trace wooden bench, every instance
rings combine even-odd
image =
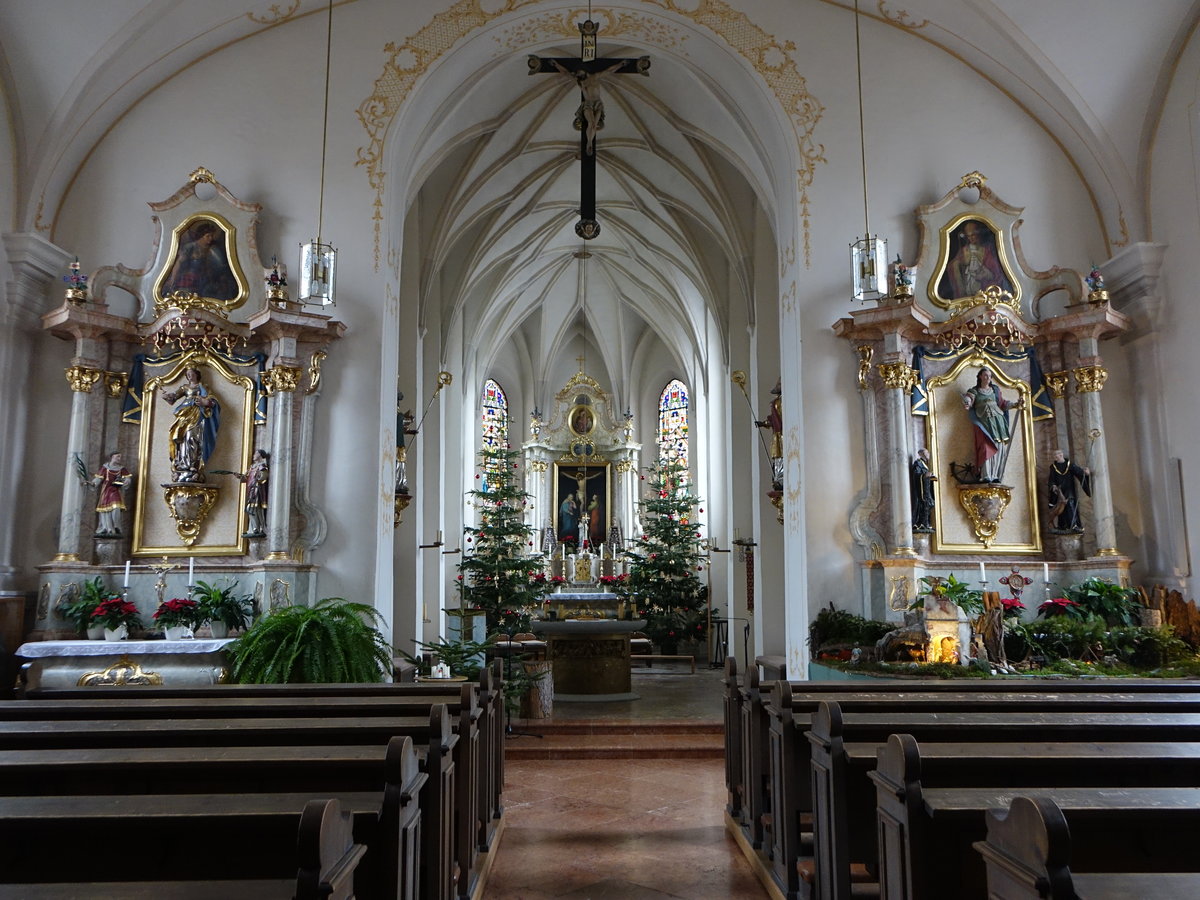
[[[351,827],[337,800],[309,800],[300,815],[300,824],[290,865],[297,873],[293,879],[215,880],[208,878],[191,881],[112,881],[97,883],[89,872],[84,883],[34,883],[0,884],[0,898],[16,900],[158,900],[167,896],[179,900],[226,900],[233,897],[253,897],[304,900],[348,900],[355,895],[355,883],[358,867],[365,854],[365,847],[353,842]],[[60,878],[63,872],[55,866],[44,874]],[[130,854],[115,854],[132,862],[137,858]],[[213,868],[220,870],[219,858]]]
[[[82,699],[144,697],[159,699],[302,697],[328,697],[343,700],[350,697],[421,697],[428,700],[445,694],[448,686],[437,684],[353,684],[287,684],[249,685],[235,684],[180,687],[145,686],[93,687],[67,691],[22,691],[23,699]],[[503,671],[501,661],[495,661],[482,669],[478,680],[480,772],[477,803],[482,819],[478,839],[481,852],[491,847],[502,812],[501,799],[504,782],[504,718],[502,696]]]
[[[1195,830],[1200,821],[1200,788],[1150,788],[1038,788],[1037,795],[1052,800],[1071,823],[1073,861],[1082,871],[1119,873],[1127,871],[1195,872]],[[913,816],[897,820],[897,834],[904,834],[911,855],[930,854],[939,862],[937,877],[919,900],[944,900],[986,896],[986,871],[981,857],[972,850],[973,844],[985,839],[988,811],[1008,808],[1016,796],[1028,795],[1030,789],[976,788],[932,788],[921,790],[917,781],[918,796],[910,806]]]
[[[652,654],[643,654],[631,655],[630,660],[646,660],[648,669],[652,665],[651,661],[656,659],[665,660],[686,660],[690,662],[691,672],[689,673],[695,675],[695,659],[694,655]]]
[[[723,720],[726,727],[726,784],[731,827],[737,827],[748,844],[755,849],[762,848],[764,815],[770,820],[768,738],[770,720],[766,710],[776,682],[760,680],[757,665],[741,676],[735,658],[726,658]],[[1200,681],[1168,681],[1141,679],[1063,679],[1020,678],[962,679],[885,679],[826,682],[789,682],[793,703],[803,702],[810,711],[821,697],[834,694],[848,703],[852,695],[858,704],[873,703],[880,707],[891,697],[906,699],[919,695],[959,695],[959,702],[969,705],[978,694],[1005,696],[1054,694],[1125,695],[1163,694],[1169,696],[1195,694],[1200,703]],[[812,807],[807,776],[799,786],[805,813]]]
[[[467,742],[452,731],[448,712],[444,704],[434,704],[424,724],[414,717],[350,717],[315,720],[311,719],[151,720],[104,721],[82,720],[0,722],[0,746],[19,744],[108,754],[113,773],[122,768],[111,759],[132,748],[161,747],[190,760],[198,771],[203,769],[212,747],[241,748],[243,754],[258,752],[267,758],[287,756],[286,747],[310,745],[319,721],[333,726],[323,733],[327,740],[378,754],[396,733],[427,744],[424,785],[420,790],[421,829],[425,832],[421,847],[422,895],[429,900],[448,900],[455,895],[456,881],[460,897],[466,895],[474,875],[476,822],[469,818],[468,796],[457,790],[455,752]],[[265,787],[273,790],[298,787],[310,792],[322,790],[321,777],[333,784],[343,777],[330,775],[330,767],[320,764],[292,783],[282,777],[286,763],[280,763],[280,778]],[[244,807],[252,803],[253,796],[268,804],[276,794],[245,794]],[[154,787],[160,806],[167,781]],[[394,834],[399,828],[393,815],[385,822]],[[252,784],[231,780],[227,785],[247,789]],[[53,726],[54,741],[45,741],[47,726]],[[293,758],[292,768],[303,769],[303,761]],[[212,782],[213,778],[196,773],[192,778]],[[373,792],[379,795],[381,783],[376,781]],[[411,786],[401,793],[412,794]],[[339,791],[342,800],[350,795]]]
[[[348,817],[341,826],[324,816],[320,807],[309,807],[307,795],[195,795],[173,798],[169,805],[156,796],[9,798],[0,811],[0,868],[8,885],[35,882],[177,881],[297,879],[297,825],[303,809],[325,826],[340,859],[346,853],[349,829],[370,832],[380,813],[380,794],[348,794],[331,807],[323,804],[325,810],[343,820],[339,802]],[[141,847],[131,842],[131,828],[146,840]],[[353,852],[355,868],[362,856],[361,848]],[[63,853],[64,846],[77,852]]]
[[[1072,859],[1072,840],[1066,817],[1054,801],[1046,797],[1015,797],[1007,810],[991,810],[986,814],[987,838],[974,845],[982,856],[986,867],[988,896],[1013,900],[1129,900],[1133,898],[1154,898],[1158,900],[1193,900],[1200,895],[1200,873],[1169,873],[1113,872],[1081,874]]]
[[[811,696],[792,697],[792,683],[775,682],[770,700],[763,704],[764,713],[759,713],[751,696],[743,720],[743,772],[755,772],[755,757],[744,758],[761,747],[761,732],[756,733],[755,716],[767,719],[766,760],[757,763],[767,778],[744,782],[766,792],[766,798],[746,790],[749,810],[762,805],[762,854],[784,894],[793,895],[800,891],[797,863],[809,848],[806,833],[810,816],[815,819],[816,774],[809,776],[812,749],[802,735],[811,722],[812,710],[822,699],[839,695],[854,715],[871,715],[857,710],[877,710],[883,733],[869,739],[887,739],[889,710],[924,707],[936,723],[937,709],[963,710],[968,719],[978,709],[1000,715],[1025,709],[1030,714],[1066,710],[1105,709],[1108,700],[1096,692],[1033,692],[1025,690],[994,696],[936,691],[924,697],[911,691],[816,692]],[[1155,709],[1195,709],[1199,694],[1144,695],[1146,706]],[[1111,703],[1117,708],[1138,709],[1135,698],[1118,694]],[[811,827],[813,841],[818,837],[815,820]],[[820,866],[821,847],[812,851]],[[954,739],[947,730],[940,739]],[[745,679],[754,684],[754,672]],[[942,730],[953,727],[943,720]]]
[[[884,770],[871,774],[867,755],[859,755],[859,768],[851,767],[845,746],[853,741],[885,743],[892,734],[911,733],[921,742],[986,743],[1027,743],[1032,733],[1049,742],[1142,742],[1175,741],[1200,742],[1200,716],[1192,713],[1132,713],[1074,712],[1062,705],[1040,711],[928,713],[842,713],[836,703],[823,703],[813,719],[810,733],[813,810],[813,866],[804,872],[815,884],[819,898],[844,898],[852,895],[852,865],[865,863],[873,869],[877,859],[893,856],[881,846],[876,853],[877,829],[873,812],[877,803],[883,818],[883,787],[877,787]],[[1088,753],[1076,754],[1077,775],[1053,754],[1047,756],[1046,773],[1033,775],[1028,767],[1022,775],[1041,783],[1073,780],[1100,784],[1119,779],[1118,769]],[[970,758],[961,758],[939,769],[945,782],[987,785],[1028,782],[983,759],[973,766]],[[1197,763],[1182,758],[1166,783],[1189,784],[1196,781]],[[879,842],[885,842],[881,824]]]

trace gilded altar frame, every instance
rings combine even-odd
[[[611,466],[610,462],[582,462],[561,461],[554,463],[553,495],[552,500],[554,513],[553,518],[556,539],[562,542],[567,533],[567,525],[562,507],[570,493],[579,494],[581,477],[586,486],[583,490],[588,498],[582,509],[586,512],[594,494],[598,505],[597,515],[602,535],[601,544],[607,540],[609,524],[612,518],[612,487]],[[578,517],[570,527],[572,543],[578,541]],[[592,539],[594,532],[589,528],[589,541],[595,548],[596,544]]]
[[[931,469],[936,475],[934,553],[1041,554],[1042,548],[1037,499],[1036,445],[1030,385],[1004,371],[1007,362],[980,349],[963,354],[945,373],[928,379],[929,413],[926,419],[926,446],[930,454]],[[957,483],[952,473],[951,463],[974,458],[973,427],[962,404],[962,392],[975,383],[975,370],[984,365],[992,371],[994,382],[1010,400],[1014,392],[1024,401],[1023,408],[1011,412],[1012,444],[1003,482],[1012,486],[1012,502],[1001,521],[995,540],[987,548],[974,536],[969,517],[959,504]]]
[[[131,549],[131,556],[212,556],[243,555],[246,551],[245,527],[245,487],[235,476],[211,474],[213,469],[247,472],[253,452],[256,386],[253,378],[238,373],[217,355],[195,350],[161,364],[165,370],[145,378],[139,439],[138,482]],[[163,488],[173,480],[168,454],[171,411],[160,392],[182,380],[188,368],[200,369],[206,389],[219,400],[222,410],[217,445],[206,465],[207,484],[219,487],[219,496],[203,526],[203,539],[197,547],[190,547],[179,538],[163,496]],[[156,364],[148,359],[146,364],[148,372]]]

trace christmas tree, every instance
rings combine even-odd
[[[646,633],[666,653],[680,641],[689,638],[703,640],[707,633],[706,601],[708,588],[697,574],[703,570],[707,557],[700,551],[700,524],[694,516],[700,500],[692,493],[685,466],[672,458],[649,467],[643,479],[649,482],[648,496],[639,503],[644,517],[644,532],[639,541],[624,553],[629,562],[629,573],[622,586],[622,593],[636,600],[638,617],[647,619]]]
[[[485,443],[480,452],[480,470],[475,476],[480,487],[466,493],[479,515],[478,526],[464,526],[464,554],[459,565],[458,585],[463,607],[484,610],[488,631],[519,632],[528,629],[530,618],[548,589],[541,555],[533,555],[533,527],[525,523],[525,512],[531,496],[517,485],[519,452],[498,441]]]

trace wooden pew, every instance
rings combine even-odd
[[[881,835],[886,847],[885,871],[916,863],[922,870],[918,879],[888,878],[881,897],[932,900],[985,896],[986,876],[982,858],[971,852],[972,844],[986,837],[986,815],[989,810],[1008,807],[1015,797],[1035,792],[1054,801],[1070,821],[1076,862],[1083,871],[1102,872],[1143,871],[1184,872],[1195,870],[1194,828],[1200,821],[1200,787],[1039,787],[1035,788],[957,787],[928,788],[917,778],[908,782],[900,794],[881,786],[879,815]],[[902,760],[894,757],[890,751],[875,774],[881,784],[906,777]]]
[[[354,896],[357,869],[365,854],[363,845],[353,843],[351,826],[338,800],[309,800],[302,811],[292,864],[297,876],[292,879],[153,881],[95,882],[89,874],[87,883],[34,883],[0,884],[0,898],[18,900],[158,900],[167,896],[179,900],[226,900],[233,897],[253,897],[304,900],[348,900]],[[58,877],[62,873],[55,867],[42,874]],[[137,859],[130,854],[123,854],[130,861]],[[220,870],[219,857],[213,868]]]
[[[1200,873],[1099,873],[1080,874],[1072,862],[1072,841],[1066,817],[1054,801],[1046,797],[1019,797],[1014,798],[1007,810],[989,810],[987,814],[987,839],[975,844],[986,865],[988,896],[1010,900],[1129,900],[1133,898],[1154,898],[1158,900],[1193,900],[1200,895]]]
[[[241,698],[300,697],[375,697],[379,698],[416,697],[427,699],[444,695],[450,687],[432,683],[326,684],[281,684],[259,685],[225,684],[184,687],[142,686],[97,687],[58,691],[32,691],[27,689],[23,670],[18,692],[21,699],[91,700],[99,698],[152,697],[156,699]],[[501,797],[504,781],[504,716],[502,696],[503,675],[500,662],[496,661],[482,670],[478,682],[478,703],[479,749],[482,765],[476,804],[481,816],[477,844],[480,852],[489,849],[497,831],[498,820],[502,814]]]
[[[460,895],[466,895],[478,874],[474,867],[476,821],[470,803],[473,791],[456,790],[458,762],[469,768],[472,760],[461,752],[470,736],[453,732],[445,704],[433,704],[424,722],[415,717],[348,717],[324,719],[299,719],[81,720],[0,722],[0,746],[41,747],[40,753],[66,752],[98,754],[97,765],[107,765],[115,781],[121,769],[120,754],[136,755],[138,748],[164,748],[193,763],[195,772],[176,776],[192,779],[189,791],[220,779],[203,773],[213,747],[242,749],[232,764],[214,760],[211,768],[246,766],[247,755],[253,752],[278,761],[275,776],[259,775],[268,791],[305,789],[317,793],[327,784],[345,784],[350,775],[334,774],[321,760],[307,768],[299,748],[312,746],[318,731],[329,741],[378,755],[394,734],[404,735],[425,745],[426,780],[420,792],[421,827],[424,831],[421,866],[428,900],[450,900],[457,880]],[[299,773],[293,781],[285,776],[288,767]],[[154,790],[161,794],[170,782],[165,779]],[[396,833],[393,816],[386,824]],[[377,792],[381,783],[375,782],[371,789]],[[270,795],[257,794],[266,803]]]
[[[841,772],[830,767],[840,763],[842,737],[827,731],[829,724],[813,730],[806,741],[803,733],[814,720],[812,706],[838,710],[837,729],[843,727],[841,704],[818,699],[839,696],[829,691],[812,697],[792,698],[790,683],[777,681],[767,710],[769,720],[767,778],[770,791],[764,843],[775,879],[790,897],[800,891],[800,877],[813,878],[812,866],[799,873],[796,866],[801,854],[806,814],[812,814],[814,868],[832,870],[840,880],[835,887],[823,886],[821,896],[848,896],[849,853],[863,854],[864,837],[851,833],[849,843],[837,841],[840,828],[837,809],[829,807],[834,793],[829,781],[842,779]],[[857,727],[874,728],[853,740],[884,741],[889,733],[908,730],[894,725],[893,714],[938,733],[937,740],[969,740],[975,720],[1003,737],[979,738],[1012,740],[1023,735],[1004,728],[1009,716],[1026,716],[1025,727],[1043,726],[1048,717],[1061,726],[1068,721],[1060,714],[1110,716],[1123,714],[1104,712],[1111,697],[1111,708],[1138,710],[1137,696],[1145,699],[1148,710],[1162,710],[1162,722],[1173,716],[1191,715],[1186,727],[1200,726],[1200,695],[1049,693],[1014,693],[993,697],[942,692],[924,696],[906,692],[841,695]],[[1147,728],[1159,721],[1144,713],[1128,713],[1143,718],[1125,722],[1125,740],[1140,739],[1131,729],[1138,723]],[[985,715],[999,717],[994,721],[973,719]],[[1198,710],[1194,713],[1172,713],[1172,709]],[[868,786],[861,788],[867,796],[873,795]]]
[[[980,694],[1002,697],[1047,695],[1124,695],[1126,704],[1150,693],[1171,698],[1193,695],[1200,703],[1200,680],[1166,681],[1147,679],[1064,679],[1020,678],[904,680],[888,679],[824,682],[788,682],[795,709],[811,712],[823,696],[861,708],[884,708],[890,697],[904,703],[917,696],[943,697],[961,704],[958,708],[969,708]],[[759,681],[757,665],[740,677],[732,656],[726,660],[723,718],[726,724],[728,812],[753,848],[762,848],[764,841],[764,816],[770,822],[769,742],[770,717],[767,712],[776,681]],[[812,806],[807,777],[798,786],[805,817]],[[736,723],[738,750],[732,751],[731,723]],[[768,829],[765,838],[769,844],[777,838]],[[729,762],[740,755],[739,767]]]

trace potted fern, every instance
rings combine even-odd
[[[350,683],[379,682],[392,666],[391,648],[377,626],[383,618],[373,607],[339,598],[324,598],[312,607],[292,606],[279,608],[260,618],[242,636],[226,647],[232,665],[231,678],[237,683]]]
[[[103,639],[103,625],[92,620],[92,614],[101,603],[117,595],[105,586],[101,577],[97,576],[82,583],[75,599],[61,601],[57,607],[61,615],[80,632],[86,632],[89,639]]]
[[[253,610],[253,598],[249,595],[236,596],[234,592],[236,585],[232,580],[225,587],[198,579],[191,591],[191,598],[198,603],[201,623],[208,622],[214,638],[226,638],[231,630],[244,629],[249,625]]]

